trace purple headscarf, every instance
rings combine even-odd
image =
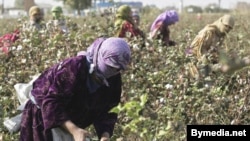
[[[109,38],[99,38],[95,40],[92,44],[87,50],[86,55],[89,62],[94,65],[97,75],[101,77],[105,77],[102,79],[104,79],[108,78],[117,74],[122,70],[128,69],[127,68],[128,63],[129,65],[131,54],[130,47],[124,39],[116,37],[113,37]],[[81,53],[77,54],[81,56]]]
[[[158,23],[163,21],[165,23],[163,24],[170,25],[176,23],[178,20],[179,22],[179,17],[177,12],[174,10],[168,10],[170,11],[166,11],[160,14],[155,20],[151,26],[150,30],[153,31],[155,27],[156,23],[157,25]]]

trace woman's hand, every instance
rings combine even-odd
[[[101,141],[110,141],[110,136],[108,132],[104,132],[102,135],[102,136],[100,140]]]
[[[80,128],[73,123],[73,122],[69,120],[65,122],[62,124],[63,129],[64,128],[65,129],[73,136],[74,140],[75,141],[87,141],[86,138],[87,137],[91,136],[90,135],[90,133],[85,130],[81,128]]]
[[[102,137],[100,141],[110,141],[110,139],[105,137]]]
[[[89,141],[85,139],[91,135],[85,130],[80,128],[77,129],[72,132],[72,133],[74,140],[75,141]]]

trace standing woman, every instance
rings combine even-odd
[[[38,31],[46,29],[46,25],[42,22],[44,22],[44,13],[43,9],[39,8],[41,7],[36,6],[32,6],[29,10],[29,21],[24,22],[22,26],[22,30],[25,31],[29,31],[27,32],[34,31]]]
[[[85,128],[93,124],[100,141],[108,141],[112,135],[115,124],[117,120],[117,114],[109,112],[111,109],[119,104],[121,95],[122,88],[121,71],[126,70],[130,60],[131,54],[130,49],[127,43],[124,39],[115,37],[109,38],[99,38],[82,54],[64,60],[45,71],[34,81],[32,90],[30,94],[30,100],[27,102],[23,111],[20,134],[20,141],[53,141],[51,128],[60,128],[71,134],[75,141],[84,141],[90,134]]]
[[[134,22],[133,19],[132,15],[132,11],[130,7],[127,5],[123,5],[119,7],[115,16],[116,18],[115,22],[116,36],[119,37],[123,38],[127,37],[129,38],[136,37],[140,37],[144,38],[144,34]]]
[[[66,21],[64,17],[62,7],[58,6],[54,6],[54,8],[53,6],[51,10],[52,16],[52,20],[49,21],[46,25],[48,30],[56,32],[54,31],[58,31],[62,33],[67,33],[69,32],[68,29]]]
[[[170,31],[169,26],[173,25],[174,24],[179,21],[179,17],[177,12],[174,10],[170,10],[162,13],[155,19],[151,26],[150,31],[150,38],[153,39],[158,39],[162,40],[164,45],[169,46],[174,46],[176,43],[170,39]]]

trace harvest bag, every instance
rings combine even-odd
[[[16,109],[18,110],[23,110],[26,103],[30,98],[30,91],[31,93],[33,83],[39,75],[35,75],[32,80],[28,83],[18,83],[14,85],[18,99],[21,105]],[[4,120],[3,125],[7,128],[10,133],[18,132],[20,129],[22,113],[19,114],[11,118]],[[60,128],[53,128],[52,131],[53,141],[74,141],[73,137],[71,134]]]

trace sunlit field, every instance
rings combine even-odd
[[[123,77],[123,94],[120,105],[113,111],[119,112],[119,119],[114,131],[114,134],[111,140],[130,141],[186,141],[186,125],[191,124],[217,124],[221,125],[240,124],[250,124],[250,93],[249,76],[250,72],[248,67],[242,69],[232,74],[225,74],[219,73],[209,77],[209,79],[198,81],[190,77],[187,63],[191,60],[186,57],[184,50],[188,47],[195,36],[206,24],[211,23],[224,14],[202,14],[201,20],[197,19],[196,14],[180,14],[180,21],[176,24],[170,27],[171,33],[171,39],[177,42],[176,46],[170,47],[162,46],[161,42],[154,40],[131,39],[129,42],[132,52],[132,62],[128,71],[124,72]],[[20,112],[16,110],[19,104],[14,87],[15,83],[28,83],[33,75],[40,73],[53,64],[68,57],[76,55],[78,51],[85,50],[92,42],[96,38],[102,36],[114,36],[114,31],[113,24],[114,18],[113,14],[108,16],[92,16],[76,18],[69,17],[68,22],[71,32],[67,37],[60,34],[48,35],[49,31],[45,31],[41,34],[35,33],[20,33],[20,39],[12,46],[15,46],[9,55],[0,55],[0,141],[17,141],[20,133],[9,133],[7,129],[3,126],[4,119],[11,117]],[[250,15],[231,12],[235,19],[235,25],[232,31],[228,35],[222,48],[226,50],[230,57],[242,57],[250,55]],[[161,11],[154,9],[145,9],[141,14],[141,23],[140,28],[148,35],[150,25],[156,17]],[[23,19],[1,19],[0,24],[0,34],[2,35],[13,31],[18,28],[25,18]],[[93,140],[97,140],[95,134],[93,127],[89,127],[89,131],[93,132]],[[23,48],[17,51],[18,46]],[[44,19],[47,21],[48,17]]]

